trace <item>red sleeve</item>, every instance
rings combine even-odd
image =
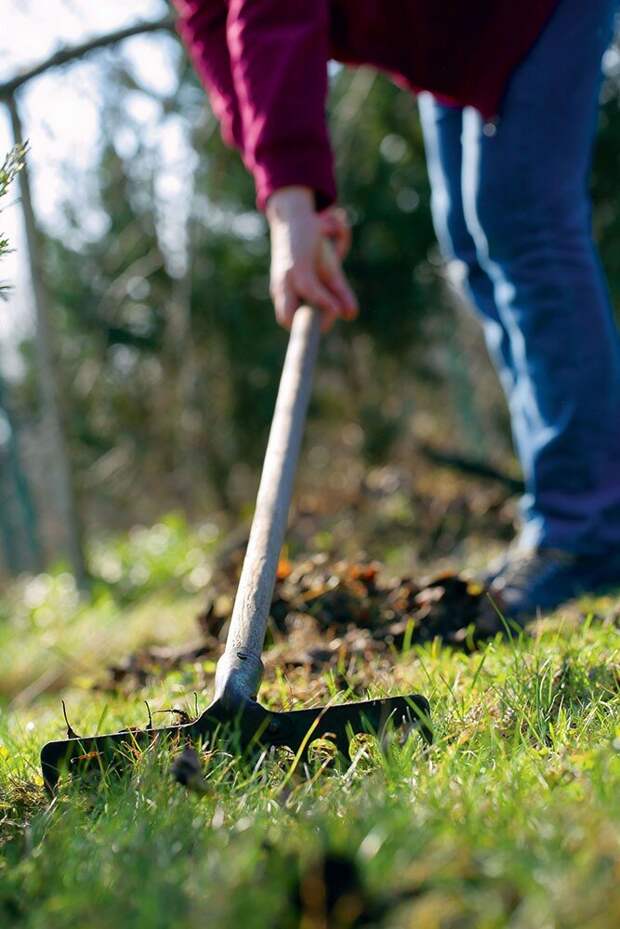
[[[271,193],[284,186],[301,185],[314,189],[318,209],[323,208],[335,200],[335,181],[325,113],[329,32],[328,0],[175,0],[183,18],[181,30],[199,72],[207,85],[217,115],[233,129],[226,137],[233,137],[255,179],[258,205],[263,210]]]
[[[335,199],[333,164],[327,130],[325,112],[329,31],[328,0],[230,0],[227,32],[233,78],[240,109],[246,163],[254,175],[259,207],[263,209],[270,194],[279,188],[290,185],[304,185],[315,190],[318,209],[327,205]]]
[[[199,76],[208,92],[213,111],[220,123],[223,138],[227,144],[235,146],[243,152],[243,137],[239,109],[231,71],[231,65],[226,36],[228,8],[228,0],[173,0],[178,12],[177,27]]]

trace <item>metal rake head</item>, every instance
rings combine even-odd
[[[105,771],[136,759],[139,754],[157,745],[215,744],[222,738],[240,754],[271,747],[287,747],[303,761],[311,744],[318,739],[327,739],[333,742],[338,753],[347,758],[351,738],[358,734],[370,734],[380,738],[392,727],[407,732],[417,727],[427,744],[432,742],[429,702],[422,695],[402,696],[285,712],[273,712],[248,698],[234,715],[222,699],[216,699],[195,721],[159,728],[153,727],[149,711],[149,725],[144,729],[129,728],[109,734],[86,737],[78,736],[67,722],[68,738],[46,743],[41,752],[41,764],[44,783],[48,792],[53,793],[63,772]]]

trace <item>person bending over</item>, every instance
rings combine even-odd
[[[271,292],[278,321],[287,328],[297,307],[305,301],[323,310],[325,329],[337,318],[352,319],[358,303],[338,263],[326,259],[322,237],[335,239],[340,258],[348,251],[349,232],[344,214],[337,209],[333,162],[325,116],[328,59],[375,66],[418,95],[431,186],[434,226],[445,260],[459,262],[466,291],[481,316],[487,343],[508,399],[515,443],[525,478],[521,533],[489,580],[490,591],[507,617],[520,621],[582,593],[620,584],[620,340],[591,232],[588,184],[603,55],[613,35],[615,0],[476,0],[465,3],[443,0],[177,0],[180,31],[209,94],[225,140],[238,148],[255,179],[258,207],[266,212],[271,234]]]

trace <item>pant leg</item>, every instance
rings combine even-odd
[[[509,337],[496,308],[493,282],[479,264],[475,243],[465,223],[461,185],[463,109],[439,104],[430,93],[420,93],[417,99],[425,146],[427,165],[432,193],[431,204],[434,227],[443,257],[448,263],[450,280],[462,289],[481,315],[488,348],[506,392],[510,394],[515,382]]]
[[[516,384],[509,397],[513,426],[526,481],[524,544],[558,547],[578,553],[600,553],[620,544],[620,342],[604,280],[592,238],[588,184],[592,143],[596,126],[601,58],[611,37],[615,0],[563,0],[532,51],[514,74],[507,91],[495,134],[489,135],[476,111],[468,107],[463,116],[463,193],[466,224],[475,241],[479,263],[493,282],[496,308],[509,337]]]

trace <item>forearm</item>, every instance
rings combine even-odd
[[[326,124],[328,33],[327,0],[175,0],[181,15],[180,29],[200,74],[209,91],[213,106],[230,138],[241,148],[246,165],[254,173],[259,207],[267,210],[272,244],[271,290],[278,320],[288,327],[300,302],[308,302],[324,311],[323,328],[328,328],[336,318],[352,319],[357,313],[357,303],[340,266],[350,244],[350,231],[342,210],[318,212],[335,200],[333,165]]]
[[[322,208],[335,200],[333,164],[326,123],[325,108],[327,89],[328,34],[329,30],[327,0],[230,0],[227,34],[233,80],[240,110],[246,163],[255,176],[259,207],[264,208],[273,191],[286,187],[303,186],[314,191],[317,208]]]
[[[222,135],[225,141],[243,151],[243,135],[238,103],[231,70],[231,63],[227,40],[228,0],[173,0],[178,13],[177,27],[187,49],[196,71],[208,93],[213,111],[221,126]]]

